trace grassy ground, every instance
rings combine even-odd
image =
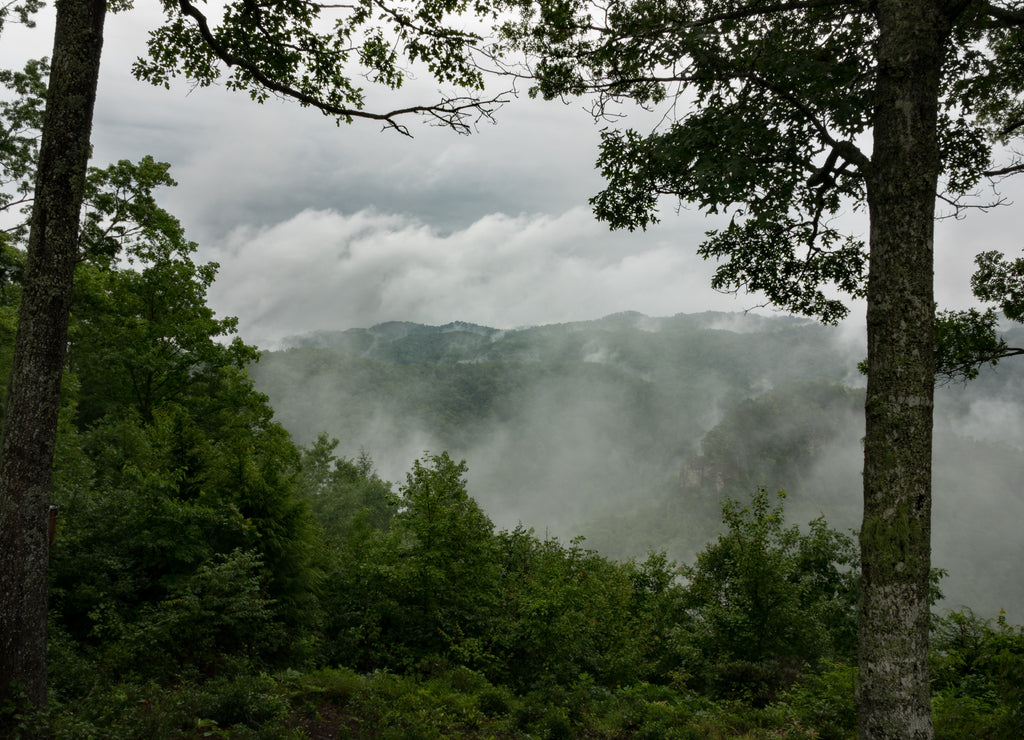
[[[361,675],[343,668],[301,674],[292,672],[276,676],[241,676],[229,681],[185,682],[174,688],[126,684],[67,706],[54,706],[54,728],[57,738],[229,738],[333,740],[447,740],[453,738],[493,740],[593,738],[597,739],[696,740],[791,738],[853,738],[848,705],[819,712],[816,718],[806,712],[806,698],[792,693],[785,701],[755,709],[738,702],[712,702],[677,688],[646,685],[613,689],[596,686],[584,675],[572,687],[541,687],[525,695],[516,695],[469,670],[454,669],[429,678],[413,678],[384,673]],[[819,695],[818,710],[827,706]]]

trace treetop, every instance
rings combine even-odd
[[[608,184],[591,202],[598,217],[614,228],[643,229],[658,221],[664,195],[712,214],[729,214],[728,226],[709,232],[699,254],[720,261],[712,287],[726,292],[759,291],[780,308],[835,323],[848,312],[841,296],[862,297],[866,278],[865,238],[841,218],[863,210],[874,169],[868,138],[875,125],[880,3],[816,0],[772,2],[631,0],[512,0],[519,16],[503,28],[504,49],[519,49],[529,61],[509,70],[535,80],[530,94],[546,97],[590,95],[594,117],[610,124],[618,120],[618,105],[630,101],[663,114],[648,132],[608,125],[603,131],[598,165]],[[979,200],[979,185],[1024,170],[1024,158],[1011,147],[1024,126],[1024,14],[1019,3],[966,2],[941,4],[938,11],[952,30],[938,104],[942,178],[937,196],[950,214],[993,204]]]

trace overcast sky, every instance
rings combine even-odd
[[[439,324],[458,319],[502,328],[596,318],[627,309],[658,316],[706,310],[741,311],[762,302],[757,296],[721,296],[708,287],[713,266],[694,256],[704,231],[717,225],[692,211],[675,212],[667,203],[662,224],[646,233],[611,232],[592,217],[586,201],[602,187],[595,165],[599,129],[579,102],[568,105],[518,98],[498,112],[497,125],[485,123],[469,138],[411,122],[412,140],[363,120],[340,128],[315,111],[275,100],[259,107],[245,96],[218,88],[190,90],[186,82],[163,91],[133,80],[130,62],[144,51],[145,35],[153,21],[137,10],[109,17],[94,132],[95,164],[150,154],[169,163],[180,187],[163,195],[162,203],[181,220],[203,259],[219,261],[221,269],[209,301],[221,315],[238,315],[244,339],[272,349],[283,337],[311,330],[362,327],[393,319]],[[1020,206],[937,225],[937,292],[941,303],[968,306],[972,256],[985,248],[1018,253],[1024,243],[1019,233]],[[5,32],[0,63],[9,67],[19,58],[50,54],[51,32],[44,21],[36,31]],[[1006,191],[1013,200],[1024,201],[1024,183]],[[429,97],[435,88],[424,83],[409,94]],[[863,307],[854,307],[855,323],[862,322]]]

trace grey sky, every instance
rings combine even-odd
[[[244,339],[270,348],[284,336],[310,330],[364,326],[390,319],[440,323],[463,320],[503,327],[595,318],[625,309],[660,315],[706,310],[744,310],[762,302],[755,296],[721,296],[708,287],[712,268],[694,255],[704,231],[716,225],[690,210],[677,214],[667,203],[662,224],[643,234],[611,233],[591,217],[586,200],[602,187],[595,166],[599,130],[579,103],[564,105],[518,98],[498,112],[498,125],[482,124],[477,135],[466,137],[412,123],[414,139],[399,136],[365,120],[339,128],[317,112],[274,100],[262,106],[219,88],[191,90],[181,82],[168,91],[143,85],[130,76],[131,61],[143,51],[149,20],[138,10],[109,17],[94,134],[95,164],[150,154],[169,163],[180,186],[162,199],[201,248],[201,258],[222,264],[210,301],[219,313],[238,316]],[[937,286],[940,303],[967,306],[972,255],[983,249],[1021,250],[1017,207],[975,215],[964,222],[942,221],[937,228]],[[50,30],[42,25],[36,31],[6,35],[0,62],[8,65],[18,56],[49,54]],[[431,98],[435,88],[415,82],[407,95]],[[1024,183],[1005,191],[1019,202]],[[854,323],[859,325],[864,309],[854,307]]]

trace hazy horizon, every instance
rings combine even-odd
[[[384,478],[399,484],[416,457],[444,450],[468,462],[469,490],[499,528],[511,528],[520,523],[564,540],[580,535],[613,557],[641,557],[648,548],[667,549],[672,557],[687,561],[716,531],[696,531],[686,520],[681,481],[687,461],[701,454],[702,439],[746,399],[768,398],[791,382],[824,382],[864,387],[855,363],[864,355],[844,331],[795,318],[710,313],[655,317],[626,312],[593,321],[545,325],[481,338],[482,345],[454,343],[442,361],[421,363],[414,359],[445,331],[416,332],[413,354],[387,372],[386,351],[402,327],[392,326],[380,352],[350,352],[346,374],[333,373],[330,353],[308,370],[299,361],[311,347],[269,353],[253,370],[258,388],[269,395],[279,419],[301,444],[309,444],[321,431],[340,439],[339,454],[353,458],[366,451]],[[1024,551],[1017,529],[1024,510],[1017,480],[1024,479],[1024,404],[1024,366],[1008,360],[972,384],[938,387],[936,397],[934,566],[947,569],[947,606],[969,605],[986,614],[1004,607],[1021,615],[1024,599],[1014,565]],[[802,526],[821,514],[840,531],[860,527],[863,406],[855,404],[836,424],[841,433],[822,442],[797,480],[755,480],[752,484],[788,490],[787,520]],[[467,429],[436,426],[449,392],[484,403],[485,416],[470,419]],[[788,411],[783,406],[767,418],[780,426],[748,430],[771,443],[802,430],[783,431]],[[672,521],[633,522],[637,514],[655,507],[674,512]],[[482,381],[459,368],[484,357]],[[498,387],[496,407],[479,400],[480,389]],[[700,503],[701,517],[718,506],[718,498]],[[689,351],[686,344],[702,337],[718,337]],[[717,357],[726,358],[725,366],[698,370]],[[388,384],[380,397],[374,394],[378,375]],[[783,333],[758,333],[757,325]],[[512,370],[497,372],[507,360]],[[804,345],[792,338],[807,335]]]

